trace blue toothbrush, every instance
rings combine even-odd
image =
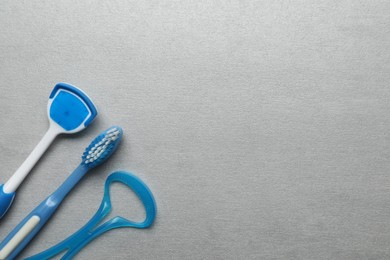
[[[92,142],[86,149],[82,157],[82,162],[60,187],[32,211],[23,221],[19,223],[9,235],[4,239],[0,245],[0,259],[14,259],[40,230],[53,214],[66,196],[88,171],[101,164],[109,158],[115,151],[122,137],[122,128],[115,126],[108,129],[95,138]]]
[[[42,139],[23,163],[12,176],[4,185],[0,185],[0,218],[3,217],[11,205],[15,196],[15,192],[25,178],[53,141],[57,135],[64,133],[70,134],[81,131],[89,125],[97,115],[97,110],[89,97],[79,89],[71,85],[64,83],[58,83],[50,94],[47,110],[50,123],[50,127]]]

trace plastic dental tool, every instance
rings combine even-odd
[[[43,260],[52,258],[65,251],[67,251],[62,258],[64,260],[71,259],[82,249],[97,237],[112,229],[125,227],[129,227],[142,229],[150,227],[153,223],[156,215],[156,204],[153,196],[147,185],[134,175],[127,172],[119,171],[111,174],[107,179],[105,183],[103,200],[98,210],[88,223],[68,238],[47,250],[26,259],[27,260]],[[134,222],[120,216],[117,216],[101,224],[102,220],[111,212],[110,185],[114,182],[119,182],[127,186],[135,192],[143,204],[146,212],[146,217],[144,221],[140,222]]]
[[[71,85],[64,83],[58,83],[54,88],[50,95],[47,108],[47,111],[50,123],[49,129],[35,148],[23,163],[5,184],[0,186],[0,218],[3,217],[11,205],[15,196],[15,192],[28,174],[50,145],[57,135],[64,133],[69,134],[78,132],[86,128],[93,120],[97,114],[97,110],[89,97],[79,89]]]
[[[122,134],[122,128],[115,126],[108,129],[95,138],[87,148],[82,156],[82,160],[80,164],[61,186],[32,211],[27,217],[16,226],[0,245],[0,259],[14,259],[31,240],[40,230],[53,214],[66,196],[88,171],[103,163],[113,154],[121,140]]]

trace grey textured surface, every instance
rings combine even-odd
[[[98,239],[79,254],[79,259],[390,259],[390,254],[390,101],[390,1],[46,1],[5,1],[0,3],[0,89],[1,131],[0,146],[1,180],[7,180],[41,138],[48,126],[45,111],[48,95],[56,82],[65,81],[80,87],[90,95],[99,108],[99,118],[88,130],[76,136],[59,138],[20,189],[12,210],[1,222],[0,235],[1,239],[39,202],[58,186],[75,167],[84,148],[99,132],[113,124],[121,125],[126,133],[120,150],[109,162],[84,179],[64,203],[53,219],[22,256],[28,256],[45,249],[71,234],[90,218],[100,204],[104,180],[113,170],[124,169],[134,172],[149,184],[156,197],[159,212],[155,226],[149,230],[115,230]],[[118,187],[115,211],[137,218],[142,218],[142,210],[126,190]]]

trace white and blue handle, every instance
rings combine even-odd
[[[68,193],[70,192],[75,185],[85,174],[89,169],[83,165],[80,165],[57,190],[33,210],[23,221],[19,223],[9,235],[4,239],[0,245],[0,260],[7,259],[14,259],[25,247],[30,241],[35,236],[51,217]]]
[[[51,124],[51,126],[47,132],[38,144],[23,163],[12,176],[5,184],[0,186],[0,219],[5,214],[11,205],[15,196],[15,193],[17,189],[34,166],[37,162],[42,156],[53,141],[60,132],[59,126],[54,125],[56,124]]]

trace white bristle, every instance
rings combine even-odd
[[[107,132],[108,134],[112,132],[117,131],[117,128],[113,128],[111,129]]]
[[[120,132],[117,128],[113,128],[106,132],[106,133],[101,140],[97,143],[93,145],[88,152],[86,157],[84,158],[86,159],[84,163],[87,164],[95,162],[106,151],[110,144],[119,138]]]

